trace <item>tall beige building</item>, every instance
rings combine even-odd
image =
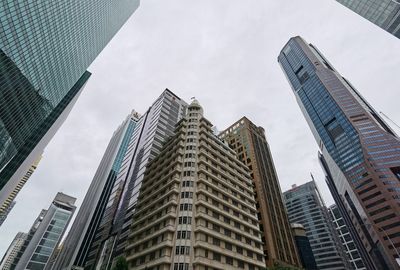
[[[219,137],[227,143],[237,154],[238,159],[244,163],[250,170],[256,193],[257,210],[262,234],[263,246],[267,266],[270,267],[275,265],[288,266],[302,266],[298,256],[288,217],[284,203],[282,194],[278,178],[269,146],[265,136],[265,130],[261,127],[257,126],[244,116],[224,131],[220,133]]]
[[[212,124],[203,117],[203,110],[196,100],[189,106],[187,116],[178,123],[175,134],[164,146],[160,154],[148,165],[142,185],[137,207],[133,219],[129,243],[126,249],[126,255],[130,269],[186,270],[227,269],[265,269],[265,263],[252,182],[248,168],[236,158],[235,152],[217,138],[212,131]]]
[[[15,199],[18,194],[22,188],[34,172],[36,169],[42,157],[42,155],[40,155],[40,157],[36,159],[36,160],[31,166],[22,178],[20,179],[9,193],[3,192],[3,197],[0,197],[0,227],[11,210],[11,209],[15,203]]]

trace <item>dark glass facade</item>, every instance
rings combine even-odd
[[[308,237],[315,260],[318,269],[339,269],[346,270],[350,268],[350,264],[333,225],[327,209],[322,199],[319,191],[314,181],[310,181],[300,186],[295,186],[283,194],[290,222],[293,224],[300,224],[305,227],[307,237]]]
[[[396,0],[335,0],[338,2],[347,7],[356,13],[380,27],[400,39],[400,1]]]
[[[328,176],[328,184],[338,207],[347,212],[351,221],[370,257],[366,262],[373,261],[376,269],[398,269],[400,238],[400,183],[397,173],[400,166],[400,139],[390,128],[354,87],[338,73],[323,55],[312,45],[307,43],[300,37],[294,37],[286,44],[278,58],[280,64],[291,85],[296,98],[303,113],[320,148],[323,167]],[[352,224],[347,224],[350,229]]]
[[[70,269],[72,266],[77,267],[83,267],[91,245],[94,240],[95,234],[100,225],[103,216],[117,175],[122,165],[123,158],[127,150],[129,141],[137,123],[139,115],[133,111],[122,124],[118,128],[114,133],[111,139],[100,164],[93,179],[80,209],[68,235],[65,240],[61,251],[52,269]]]
[[[167,88],[157,99],[152,105],[147,112],[140,117],[129,141],[127,150],[122,161],[122,166],[113,185],[109,199],[98,229],[92,242],[87,256],[85,260],[85,269],[110,269],[114,259],[119,256],[124,255],[133,215],[135,211],[137,200],[146,168],[149,161],[155,158],[162,148],[166,139],[173,135],[176,123],[186,114],[187,103],[182,100],[169,90]]]
[[[353,269],[358,270],[363,270],[367,269],[364,264],[357,247],[347,226],[337,206],[332,204],[328,209],[333,222],[335,228],[337,232],[352,266]]]
[[[41,152],[36,146],[42,142],[41,148],[45,146],[42,140],[52,126],[56,118],[79,91],[88,79],[90,74],[86,70],[108,42],[139,5],[139,0],[105,1],[86,0],[77,2],[65,1],[43,1],[37,2],[15,1],[0,1],[0,186],[1,192],[10,179],[17,173],[21,166],[26,166],[20,170],[25,173],[34,160],[24,164],[31,152],[37,150],[38,154],[33,159],[37,158]]]
[[[296,245],[302,265],[304,269],[309,270],[318,270],[317,266],[308,237],[307,238],[305,227],[300,224],[292,224],[292,228],[295,241]]]

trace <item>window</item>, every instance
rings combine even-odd
[[[177,255],[189,255],[190,253],[190,247],[188,246],[176,246],[176,251],[175,251]]]
[[[221,255],[219,253],[213,252],[213,260],[217,261],[221,261]]]
[[[220,246],[220,240],[214,237],[213,238],[213,245]]]
[[[178,223],[181,224],[191,224],[192,218],[193,217],[189,217],[183,216],[185,217],[179,217],[178,219]]]
[[[183,211],[192,211],[192,204],[188,204],[186,203],[184,204],[180,204],[180,210]]]
[[[226,256],[225,258],[226,262],[226,264],[233,265],[233,258],[231,257]]]

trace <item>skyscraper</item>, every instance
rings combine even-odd
[[[18,182],[15,187],[13,191],[8,194],[3,192],[3,196],[0,196],[0,227],[7,217],[8,214],[15,205],[16,203],[15,199],[19,192],[31,176],[36,169],[42,157],[41,155],[31,166],[25,174]]]
[[[302,263],[302,267],[307,270],[318,270],[317,266],[308,237],[307,238],[306,230],[303,225],[294,223],[291,225],[296,244],[299,255],[300,258]]]
[[[139,119],[139,114],[133,111],[114,133],[110,141],[100,164],[92,181],[90,186],[72,226],[63,244],[63,247],[54,265],[54,269],[69,269],[73,266],[78,267],[83,267],[91,244],[93,240],[102,218],[114,184],[118,173],[122,165],[122,160],[126,153],[128,148],[128,143]]]
[[[236,153],[214,135],[211,123],[203,117],[203,109],[195,99],[188,108],[188,115],[178,123],[174,136],[166,142],[159,155],[150,162],[144,176],[133,220],[126,253],[127,259],[132,269],[188,270],[223,269],[265,269],[263,249],[257,216],[253,185],[248,168],[236,158]]]
[[[0,263],[0,269],[5,270],[11,270],[11,267],[13,262],[28,236],[26,233],[18,232],[4,255],[3,259]]]
[[[3,224],[7,217],[10,212],[15,205],[16,203],[16,201],[11,201],[11,203],[7,203],[7,205],[0,210],[0,227]]]
[[[362,270],[367,269],[364,264],[361,257],[359,252],[349,231],[344,220],[339,211],[336,205],[333,205],[328,208],[329,213],[331,217],[335,228],[346,252],[350,261],[354,270]]]
[[[28,237],[20,251],[18,257],[14,262],[15,268],[11,269],[21,270],[28,269],[36,270],[45,269],[48,263],[54,255],[54,252],[59,244],[71,218],[74,212],[76,207],[74,204],[77,199],[62,193],[57,193],[53,201],[47,210],[42,210],[40,215],[36,220],[29,233]]]
[[[308,237],[317,266],[319,270],[328,269],[339,269],[346,270],[350,268],[350,265],[333,225],[327,209],[322,199],[319,191],[314,181],[311,181],[299,186],[294,185],[290,190],[284,192],[284,197],[289,216],[290,222],[303,225],[306,230],[306,236]]]
[[[265,136],[265,132],[263,128],[257,126],[245,117],[244,117],[219,134],[219,137],[225,141],[237,154],[238,159],[244,163],[250,170],[256,192],[257,209],[262,235],[263,245],[267,266],[271,267],[277,264],[286,265],[299,266],[300,262],[297,254],[294,240],[282,196],[281,190],[269,146]]]
[[[400,39],[400,0],[335,0],[338,2],[347,7],[356,13],[380,27]]]
[[[50,1],[32,2],[0,1],[0,197],[6,196],[13,191],[18,182],[42,152],[44,148],[67,116],[90,75],[86,70],[92,62],[138,6],[139,0],[108,1],[104,0],[86,0],[73,2],[67,1],[56,2]]]
[[[122,161],[123,166],[118,174],[105,210],[95,237],[90,245],[90,249],[85,259],[85,269],[109,269],[116,257],[124,254],[126,244],[132,218],[140,191],[141,183],[143,179],[147,164],[151,160],[159,153],[166,139],[174,134],[175,124],[186,114],[187,103],[174,94],[170,90],[166,89],[140,118],[137,123],[136,127],[129,141],[128,149]]]
[[[395,259],[399,260],[400,232],[400,139],[354,87],[338,73],[323,55],[312,45],[306,43],[300,36],[291,39],[284,47],[278,59],[291,85],[299,105],[321,150],[320,159],[327,176],[326,180],[338,207],[350,231],[355,235],[355,243],[362,242],[358,247],[364,262],[369,264],[366,268],[375,269],[398,269],[400,264]],[[363,247],[368,252],[363,252]]]

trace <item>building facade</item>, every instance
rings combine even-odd
[[[349,230],[358,235],[355,239],[355,243],[361,241],[359,250],[364,262],[372,264],[365,267],[372,269],[398,269],[400,265],[399,257],[400,235],[400,139],[355,88],[343,77],[337,72],[329,62],[312,44],[307,44],[300,36],[291,39],[284,47],[278,59],[291,85],[299,105],[321,150],[320,159],[327,176],[326,180],[338,207],[347,223]]]
[[[302,269],[303,268],[307,270],[318,270],[314,255],[308,238],[306,232],[306,230],[303,225],[294,223],[291,225],[296,245],[302,265]]]
[[[15,199],[19,192],[31,176],[36,169],[42,157],[41,155],[31,166],[25,174],[20,180],[17,184],[14,189],[11,193],[9,193],[7,198],[1,202],[0,209],[0,227],[2,224],[5,220],[8,214],[14,206],[16,203]]]
[[[4,1],[0,3],[0,185],[0,201],[14,190],[19,181],[42,152],[44,148],[67,116],[90,75],[86,70],[101,51],[139,5],[139,0],[103,1],[86,0],[74,2],[26,2]]]
[[[203,117],[203,110],[197,101],[193,101],[188,109],[188,114],[177,126],[174,136],[166,142],[159,155],[149,163],[145,174],[133,219],[126,255],[130,269],[172,269],[176,270],[233,269],[264,269],[265,265],[261,235],[258,222],[253,185],[248,168],[236,158],[236,153],[214,135],[211,123]]]
[[[113,263],[115,258],[124,254],[133,213],[135,212],[136,205],[147,164],[151,160],[159,153],[166,139],[174,134],[175,125],[186,113],[187,104],[167,88],[157,99],[147,111],[141,116],[133,133],[129,140],[127,151],[122,160],[122,165],[112,189],[105,211],[87,256],[85,259],[85,269],[110,269]]]
[[[219,134],[219,137],[227,143],[237,153],[238,159],[244,163],[250,170],[256,193],[257,208],[262,236],[264,252],[268,268],[277,265],[300,266],[300,263],[285,207],[279,182],[268,143],[265,136],[265,130],[261,127],[257,126],[245,117],[244,117]]]
[[[16,203],[16,201],[11,201],[11,203],[6,203],[8,204],[4,207],[2,209],[0,213],[0,227],[3,224],[6,219],[8,215],[11,211],[15,205]]]
[[[299,186],[294,185],[290,190],[284,192],[284,197],[289,217],[291,223],[301,224],[306,230],[306,234],[309,240],[318,269],[322,270],[325,269],[339,269],[346,270],[350,268],[350,264],[338,237],[337,233],[333,226],[332,221],[318,189],[314,181],[311,181]]]
[[[31,229],[27,239],[20,251],[17,260],[13,261],[16,266],[11,269],[22,270],[28,269],[37,270],[47,270],[48,263],[54,258],[54,253],[58,245],[59,244],[76,208],[75,203],[76,199],[63,193],[58,193],[47,210],[43,210],[35,222]]]
[[[356,245],[353,240],[352,236],[347,227],[342,216],[341,215],[339,210],[336,205],[333,205],[328,208],[329,213],[331,217],[335,228],[346,252],[351,264],[352,264],[353,269],[358,270],[363,270],[367,269],[364,264],[361,257]]]
[[[110,195],[118,173],[122,165],[122,160],[126,153],[128,148],[128,144],[139,118],[139,114],[133,111],[114,133],[108,145],[104,155],[87,192],[78,213],[70,230],[66,238],[63,243],[63,247],[52,269],[70,269],[72,266],[77,267],[83,267],[90,247],[105,211]]]
[[[400,1],[396,0],[335,0],[350,9],[361,16],[385,30],[400,39]]]
[[[0,269],[5,270],[11,270],[12,264],[17,256],[18,253],[21,249],[28,235],[25,233],[19,232],[17,234],[8,248],[5,254],[0,263]]]

